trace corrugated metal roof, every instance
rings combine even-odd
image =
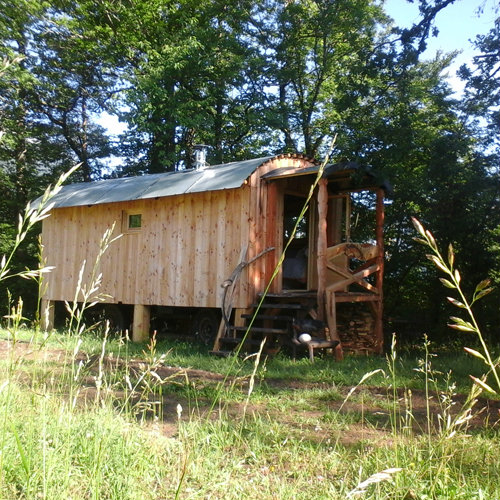
[[[60,192],[51,200],[55,208],[88,205],[164,197],[183,194],[236,188],[241,187],[246,179],[261,165],[274,157],[266,157],[211,166],[201,170],[190,170],[106,180],[87,183],[80,183],[64,186]]]
[[[278,168],[270,171],[262,176],[262,179],[270,180],[287,177],[291,177],[317,174],[319,170],[320,166],[318,164],[313,166],[303,168],[287,167]]]

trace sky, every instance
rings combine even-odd
[[[455,73],[462,64],[466,63],[470,64],[475,54],[471,42],[479,34],[487,34],[494,26],[494,18],[499,15],[495,12],[496,0],[457,0],[452,4],[448,6],[438,13],[435,24],[439,31],[438,36],[429,38],[427,43],[428,47],[423,58],[432,59],[438,50],[444,53],[460,50],[461,52],[450,67],[448,71],[448,78],[453,89],[459,93],[463,87],[462,82],[457,78]],[[385,11],[394,19],[396,25],[403,27],[409,27],[418,20],[418,7],[417,2],[409,4],[407,0],[385,0]],[[483,6],[483,13],[479,15],[477,10]]]

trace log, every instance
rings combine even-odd
[[[318,284],[317,294],[318,312],[318,319],[325,320],[325,294],[327,278],[327,224],[328,202],[327,179],[321,179],[318,184],[318,195],[317,199],[318,213],[318,231],[317,254],[317,262]]]

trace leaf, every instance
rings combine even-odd
[[[10,423],[10,427],[13,434],[15,438],[17,450],[18,450],[21,461],[22,467],[26,475],[26,477],[28,480],[31,474],[30,471],[31,467],[30,466],[30,462],[25,452],[25,450],[22,444],[18,433],[16,429],[12,423]]]
[[[432,249],[437,250],[437,245],[435,240],[431,232],[427,230],[426,229],[425,234]]]
[[[451,319],[455,324],[456,325],[461,326],[464,331],[476,331],[476,328],[469,322],[457,317],[450,317],[450,321]],[[448,325],[453,327],[455,325]]]
[[[447,300],[451,303],[457,307],[461,308],[466,309],[466,305],[465,305],[461,302],[451,297],[447,297]]]
[[[439,279],[444,286],[448,288],[455,289],[456,287],[453,283],[448,280],[444,278],[439,278]]]
[[[413,240],[421,244],[426,245],[427,245],[427,241],[417,237],[414,237]]]
[[[493,291],[495,289],[492,287],[481,291],[476,295],[474,296],[474,300],[476,301]]]
[[[399,472],[403,470],[402,468],[390,468],[374,474],[368,478],[357,485],[354,489],[347,493],[347,498],[351,498],[363,495],[368,487],[368,486],[379,483],[385,481],[389,481],[392,479],[392,475]]]
[[[478,378],[471,375],[468,376],[474,381],[474,383],[477,385],[488,392],[493,393],[491,394],[496,394],[496,391],[487,384],[486,383],[486,382]]]
[[[460,331],[475,332],[475,330],[470,328],[463,325],[453,324],[448,324],[447,326],[453,329],[460,330]]]
[[[358,382],[358,386],[365,382],[365,381],[378,373],[383,373],[383,370],[381,369],[377,369],[370,372],[364,374],[360,381]]]
[[[426,257],[430,260],[439,268],[443,271],[447,273],[450,271],[447,268],[441,261],[437,256],[431,254],[427,254]]]
[[[484,289],[490,285],[491,281],[490,279],[484,279],[477,285],[475,291],[476,293]]]
[[[37,271],[41,274],[49,273],[57,267],[54,266],[46,266],[41,268]]]
[[[477,351],[473,349],[466,347],[464,347],[464,350],[468,353],[484,361],[485,362],[487,362],[486,358],[480,353]]]

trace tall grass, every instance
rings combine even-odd
[[[465,312],[466,318],[451,316],[449,327],[458,331],[472,334],[479,342],[481,347],[480,351],[470,348],[465,348],[466,352],[482,361],[489,371],[480,378],[472,376],[474,383],[483,390],[495,394],[500,393],[500,372],[499,368],[500,358],[494,359],[483,335],[473,312],[472,305],[490,293],[493,289],[490,285],[490,280],[486,279],[480,282],[475,288],[472,298],[468,299],[461,286],[461,276],[459,270],[455,266],[455,254],[452,244],[448,246],[447,259],[443,256],[439,249],[434,237],[430,231],[425,229],[417,219],[413,218],[413,223],[420,237],[415,240],[430,249],[431,253],[426,256],[446,277],[439,280],[447,288],[453,290],[458,297],[446,297],[452,305]],[[488,375],[493,379],[493,387],[486,382]]]
[[[432,346],[425,341],[419,359],[399,355],[395,338],[388,358],[348,358],[340,365],[321,358],[315,364],[279,357],[263,362],[258,355],[246,360],[232,359],[230,371],[227,360],[209,358],[201,347],[151,340],[148,345],[132,346],[125,339],[111,338],[107,327],[100,333],[84,331],[77,308],[72,309],[71,331],[51,334],[26,328],[20,301],[8,316],[0,360],[0,499],[117,499],[277,499],[446,499],[489,500],[500,497],[499,433],[495,424],[485,428],[470,427],[479,388],[492,387],[479,370],[486,365],[494,381],[497,361],[483,352],[460,364],[456,356],[451,374],[447,358],[432,356]],[[466,379],[452,380],[456,371],[471,374],[471,361],[476,362],[475,389],[458,408],[457,392],[466,392]],[[221,375],[198,379],[190,368],[208,369]],[[93,290],[86,303],[91,304],[98,295],[98,278],[83,290]],[[476,328],[473,322],[451,321],[456,325]],[[449,281],[458,289],[459,281],[454,269],[449,269],[456,281]],[[424,407],[416,408],[416,398],[424,399]],[[476,289],[476,299],[487,287]],[[5,257],[1,269],[9,269]]]
[[[380,369],[378,360],[371,360],[377,373],[351,391],[349,384],[335,384],[335,365],[330,365],[329,383],[304,382],[304,387],[289,388],[285,379],[277,386],[258,378],[255,359],[248,360],[248,374],[228,394],[223,391],[215,411],[208,415],[210,392],[206,402],[187,372],[184,381],[168,379],[162,371],[175,349],[159,353],[154,342],[130,359],[127,344],[116,340],[102,340],[100,347],[91,339],[95,354],[81,352],[87,341],[84,334],[78,342],[73,334],[73,349],[55,349],[53,345],[12,341],[0,367],[0,398],[1,471],[0,498],[93,499],[162,498],[294,498],[298,499],[393,498],[406,499],[437,498],[491,499],[500,494],[498,446],[499,438],[495,428],[467,436],[459,427],[454,434],[439,422],[446,422],[448,399],[434,414],[429,410],[431,426],[412,412],[410,401],[418,389],[405,398],[402,394],[403,383],[412,376],[423,394],[428,384],[429,403],[446,394],[428,355],[414,365],[413,376],[394,354]],[[380,387],[380,403],[374,408],[373,393],[364,391],[366,381]],[[289,360],[289,364],[325,373],[325,367]],[[251,393],[247,384],[253,374],[255,387]],[[272,361],[266,364],[266,375],[272,368]],[[367,368],[371,361],[363,358]]]

